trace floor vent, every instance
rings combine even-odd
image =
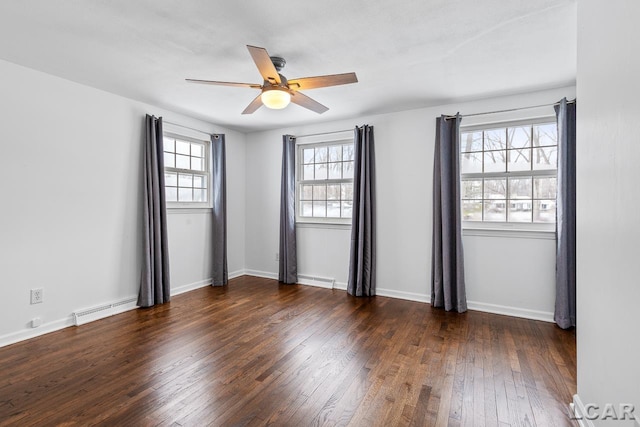
[[[127,311],[136,307],[137,298],[133,297],[128,299],[116,302],[82,310],[73,313],[74,324],[77,326]]]

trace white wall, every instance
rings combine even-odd
[[[638,306],[640,299],[639,225],[640,200],[638,186],[640,179],[640,134],[638,130],[640,83],[640,30],[636,19],[640,16],[640,3],[634,0],[619,0],[608,2],[581,0],[578,5],[578,133],[577,138],[578,226],[577,316],[578,394],[583,404],[594,403],[602,407],[607,403],[634,403],[635,413],[640,420],[640,310]],[[610,423],[619,427],[634,423]],[[596,425],[608,425],[605,421]]]
[[[375,126],[378,233],[378,294],[425,301],[430,297],[431,222],[432,212],[432,171],[436,116],[458,112],[467,114],[552,103],[566,96],[575,97],[575,88],[570,87],[550,91],[365,117],[343,121],[259,132],[247,135],[246,156],[247,185],[246,266],[251,273],[272,276],[277,273],[278,227],[282,134],[302,135],[349,129],[357,125],[368,124]],[[465,236],[468,292],[471,307],[486,310],[551,320],[554,302],[553,296],[555,261],[555,244],[553,240],[472,236]],[[346,286],[349,251],[349,229],[307,228],[298,228],[299,274],[334,278],[338,287]],[[463,125],[553,115],[553,108],[531,110],[465,119]],[[487,259],[492,254],[503,257],[499,266]],[[514,270],[522,268],[526,273],[514,280]],[[539,263],[533,268],[532,259]]]
[[[147,105],[9,63],[0,60],[0,115],[2,122],[0,129],[0,192],[3,201],[0,218],[0,345],[68,325],[73,311],[136,296],[140,277],[142,160],[144,114],[148,113],[208,132],[221,132],[227,134],[229,203],[229,271],[241,270],[244,265],[244,135]],[[206,242],[210,233],[206,214],[171,214],[169,220],[172,290],[210,278]],[[44,304],[30,305],[29,296],[31,288],[44,288]],[[44,324],[40,328],[30,329],[29,321],[39,316]]]

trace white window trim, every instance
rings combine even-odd
[[[309,145],[313,145],[317,147],[334,145],[342,143],[354,143],[354,130],[346,131],[332,132],[324,134],[316,134],[308,136],[296,137],[296,164],[295,168],[296,180],[295,190],[296,216],[296,224],[304,228],[340,228],[338,229],[350,228],[352,224],[352,218],[318,217],[304,217],[300,216],[300,193],[299,188],[305,181],[301,180],[300,176],[302,169],[302,164],[303,160],[301,154],[302,146]],[[343,180],[345,179],[335,180],[327,179],[329,180],[322,180],[323,183],[334,183],[353,182],[353,179]]]
[[[166,202],[167,211],[171,211],[171,213],[200,213],[212,209],[212,202],[211,165],[211,142],[208,140],[196,138],[171,131],[164,131],[163,136],[194,143],[203,144],[204,155],[205,171],[196,171],[188,169],[183,169],[172,167],[164,167],[165,171],[180,173],[196,174],[200,174],[204,175],[207,183],[207,202]],[[164,156],[164,147],[163,154]]]
[[[525,237],[538,238],[555,238],[556,223],[524,223],[489,221],[463,221],[461,223],[464,235],[479,236]],[[460,126],[460,133],[481,130],[488,130],[493,128],[512,127],[550,123],[557,122],[557,118],[551,114],[538,117],[470,124]],[[557,168],[553,170],[514,171],[460,174],[460,182],[463,178],[504,178],[522,176],[557,177]]]

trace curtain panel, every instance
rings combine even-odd
[[[212,265],[212,286],[222,286],[227,285],[228,281],[227,250],[227,228],[226,163],[225,134],[216,134],[211,136],[211,165],[213,230]]]
[[[295,198],[295,161],[296,141],[294,136],[284,134],[283,139],[282,172],[281,177],[280,231],[279,240],[279,267],[278,280],[286,284],[294,284],[298,281],[297,272],[297,263]]]
[[[557,182],[556,217],[557,246],[556,259],[556,296],[554,318],[559,327],[566,329],[576,326],[576,106],[575,101],[570,103],[565,97],[555,106],[558,128],[558,159]]]
[[[462,241],[459,150],[459,142],[461,117],[458,113],[455,117],[442,116],[436,119],[436,134],[434,160],[433,191],[433,219],[432,252],[431,304],[435,307],[443,308],[447,311],[465,312],[467,308],[464,269],[464,261]]]
[[[374,296],[376,292],[376,218],[374,131],[373,126],[355,127],[354,144],[354,170],[352,224],[350,252],[350,260],[348,276],[347,293],[356,296]]]
[[[167,224],[164,179],[163,137],[162,118],[146,115],[145,124],[144,179],[143,224],[143,261],[141,279],[137,305],[141,307],[148,307],[170,301],[170,281]]]

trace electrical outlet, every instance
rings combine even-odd
[[[41,303],[43,302],[43,288],[39,288],[37,289],[31,289],[31,305]]]

